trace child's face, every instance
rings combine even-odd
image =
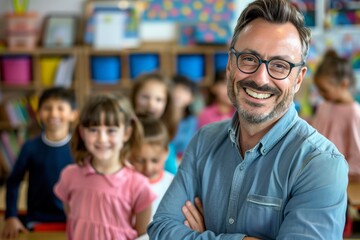
[[[60,99],[47,99],[41,106],[38,111],[38,115],[40,120],[44,126],[46,133],[62,132],[65,134],[69,134],[70,123],[76,120],[77,115],[77,111],[73,110],[68,102]]]
[[[125,129],[124,125],[120,126],[108,126],[101,124],[100,126],[84,127],[80,127],[80,133],[85,145],[86,149],[89,151],[93,158],[93,161],[98,164],[104,163],[115,164],[119,164],[120,155],[120,151],[126,141],[130,138],[131,132]],[[101,118],[103,119],[103,115]]]
[[[222,80],[224,81],[220,81],[213,85],[211,89],[213,93],[216,97],[216,101],[222,104],[225,104],[232,105],[232,104],[228,97],[227,90],[227,84],[226,80]]]
[[[181,84],[177,84],[174,88],[172,93],[173,93],[174,104],[180,108],[185,108],[191,104],[193,100],[193,95],[190,89],[187,87]]]
[[[314,81],[316,86],[319,92],[319,93],[325,100],[333,102],[338,102],[340,99],[343,91],[344,91],[341,86],[342,85],[337,85],[329,81],[329,76],[319,76],[314,79]]]
[[[142,86],[142,87],[138,92],[135,98],[135,106],[134,106],[136,114],[141,115],[145,115],[157,118],[161,118],[164,113],[167,102],[167,90],[166,86],[162,83],[155,81],[149,81]]]
[[[167,158],[168,152],[169,151],[162,146],[153,144],[144,143],[140,152],[136,153],[132,160],[132,163],[136,170],[140,172],[144,175],[150,179],[150,181],[154,181],[158,179],[161,175],[164,170],[164,165]]]

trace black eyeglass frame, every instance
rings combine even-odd
[[[304,66],[306,62],[302,61],[298,63],[293,63],[283,59],[279,58],[275,58],[268,60],[264,60],[260,58],[256,54],[248,52],[237,52],[233,46],[230,50],[230,54],[233,53],[236,57],[236,65],[238,69],[242,72],[246,74],[252,74],[256,72],[263,62],[266,66],[266,69],[269,76],[277,80],[283,80],[289,76],[291,72],[294,67]],[[285,62],[289,64],[290,68],[288,73],[285,77],[281,78],[274,77],[270,74],[268,66],[269,62],[274,60],[280,60]],[[244,54],[250,54],[254,56],[258,59],[259,63],[255,70],[251,72],[246,72],[240,69],[238,63],[238,57]]]

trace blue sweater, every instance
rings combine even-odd
[[[6,209],[5,218],[17,216],[17,205],[19,186],[27,171],[29,175],[27,201],[27,210],[26,223],[31,222],[62,222],[66,220],[62,204],[60,200],[53,194],[53,187],[58,180],[60,173],[65,166],[74,162],[71,153],[69,142],[70,136],[60,142],[51,142],[47,140],[42,136],[39,136],[24,143],[10,175],[7,180],[6,187]]]

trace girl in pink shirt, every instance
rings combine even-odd
[[[83,108],[72,142],[73,153],[76,163],[67,167],[62,171],[60,179],[54,188],[56,195],[63,201],[67,214],[67,231],[68,239],[83,239],[92,240],[111,239],[132,240],[146,232],[146,228],[150,220],[151,212],[151,205],[156,196],[152,192],[148,180],[144,176],[133,169],[125,160],[131,151],[136,151],[141,146],[143,137],[141,126],[129,107],[120,103],[118,98],[108,94],[104,95],[92,96]]]
[[[317,130],[333,142],[345,157],[349,165],[349,181],[360,181],[360,105],[354,99],[351,90],[355,84],[355,77],[353,71],[352,66],[347,59],[338,56],[334,50],[328,50],[325,54],[322,61],[315,72],[314,79],[315,84],[320,94],[325,101],[317,106],[316,111],[311,123]]]
[[[224,70],[216,73],[215,75],[214,84],[211,86],[210,91],[209,100],[207,105],[201,112],[198,117],[198,128],[200,128],[207,124],[219,121],[226,120],[231,118],[235,112],[235,108],[230,101],[227,94],[227,88],[226,71]]]

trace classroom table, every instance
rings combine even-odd
[[[360,182],[355,182],[357,183],[349,183],[348,186],[347,191],[349,204],[353,207],[359,210],[360,210]]]
[[[52,240],[66,240],[66,233],[64,232],[32,232],[28,233],[20,233],[18,237],[12,240]],[[1,236],[0,239],[2,239]]]

